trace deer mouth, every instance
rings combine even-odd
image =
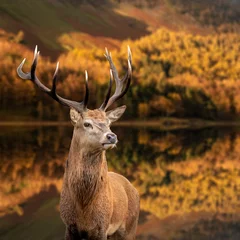
[[[106,150],[110,148],[111,149],[117,146],[116,145],[115,143],[103,143],[102,145],[105,150]]]

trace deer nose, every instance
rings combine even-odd
[[[116,134],[112,133],[110,133],[106,135],[106,137],[109,141],[109,142],[114,144],[115,143],[117,142],[117,138]]]

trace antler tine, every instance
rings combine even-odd
[[[130,85],[131,80],[132,76],[132,66],[131,68],[132,57],[130,48],[128,45],[128,69],[125,75],[122,79],[119,78],[117,69],[116,68],[112,60],[111,52],[110,54],[106,48],[106,52],[105,56],[109,62],[113,77],[115,81],[116,85],[115,91],[113,95],[108,101],[106,104],[106,98],[105,100],[101,107],[105,112],[109,106],[113,104],[114,102],[123,97],[126,93]],[[125,84],[125,88],[124,89],[124,84]],[[104,105],[104,109],[103,107]]]
[[[70,100],[63,98],[56,93],[57,74],[58,74],[59,67],[59,63],[57,63],[56,69],[53,77],[52,88],[50,89],[43,84],[41,82],[37,77],[35,72],[36,70],[39,54],[40,53],[37,48],[37,46],[36,45],[34,53],[34,57],[30,72],[26,73],[24,73],[22,69],[26,59],[24,59],[17,69],[17,72],[20,78],[27,80],[31,80],[34,84],[44,92],[46,93],[55,100],[61,104],[65,106],[71,107],[80,112],[84,111],[87,107],[88,97],[89,93],[88,88],[87,77],[87,73],[86,75],[85,94],[84,101],[82,102],[78,102]]]
[[[52,88],[51,91],[52,95],[56,97],[56,87],[57,77],[59,66],[59,61],[56,66],[56,68],[53,78]]]
[[[104,111],[107,104],[109,100],[111,94],[112,84],[113,78],[112,69],[110,69],[110,78],[109,85],[108,89],[107,94],[103,103],[100,108],[100,110],[103,110]]]
[[[130,62],[131,64],[132,62],[132,55],[131,50],[129,44],[128,46],[128,59]]]
[[[27,73],[27,74],[22,71],[22,68],[26,60],[26,58],[24,58],[20,65],[19,65],[17,69],[17,74],[18,72],[19,77],[25,80],[28,80],[30,77],[30,73]]]
[[[89,95],[88,80],[88,74],[86,69],[85,72],[85,95],[83,105],[85,110],[87,107],[87,106]]]

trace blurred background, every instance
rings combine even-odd
[[[29,71],[32,61],[34,48],[37,44],[41,53],[37,69],[37,75],[45,85],[50,86],[57,61],[61,62],[57,90],[61,96],[81,101],[84,93],[84,70],[88,70],[90,90],[90,98],[89,109],[98,108],[103,101],[109,79],[109,65],[104,56],[106,46],[111,53],[120,75],[123,76],[127,68],[127,45],[131,47],[133,58],[133,79],[130,89],[125,97],[118,104],[126,104],[128,108],[121,122],[113,126],[113,131],[118,135],[119,141],[118,148],[107,152],[109,169],[125,175],[136,186],[141,196],[141,211],[137,239],[223,239],[240,239],[240,83],[240,0],[232,0],[76,0],[10,1],[0,0],[0,240],[25,239],[63,239],[64,227],[59,216],[58,206],[64,169],[72,134],[72,128],[69,122],[69,111],[38,90],[31,82],[22,80],[17,77],[16,70],[23,58],[27,58],[24,70]]]

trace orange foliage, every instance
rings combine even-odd
[[[154,117],[159,116],[196,117],[211,119],[235,119],[239,117],[240,109],[239,87],[237,83],[240,78],[239,35],[233,33],[202,36],[195,36],[181,32],[176,33],[164,29],[160,29],[154,33],[135,41],[124,41],[119,50],[112,51],[113,58],[120,76],[124,76],[127,66],[126,56],[127,52],[127,45],[131,46],[133,57],[133,80],[130,92],[126,98],[130,107],[129,115],[133,117]],[[32,54],[26,47],[19,43],[22,37],[21,33],[15,36],[11,36],[11,41],[6,37],[0,39],[0,72],[1,76],[0,85],[1,98],[0,105],[3,110],[9,109],[18,109],[22,106],[29,105],[32,113],[35,117],[48,118],[63,116],[62,111],[57,112],[52,110],[52,105],[46,104],[47,100],[42,96],[43,105],[42,114],[36,111],[37,100],[34,96],[40,94],[29,82],[19,79],[16,74],[16,67],[25,56],[28,60],[25,68],[30,66]],[[104,56],[104,50],[91,46],[79,45],[73,41],[69,51],[59,56],[60,66],[60,74],[58,86],[59,93],[65,96],[70,96],[74,99],[79,99],[83,92],[84,69],[88,71],[90,87],[95,95],[94,99],[90,98],[93,103],[98,105],[102,102],[105,88],[109,79],[109,65]],[[37,69],[39,76],[45,84],[50,85],[55,65],[45,58],[41,58]],[[11,107],[7,104],[11,100]],[[64,39],[66,38],[71,37],[66,35]],[[4,36],[8,34],[3,32]],[[147,112],[145,106],[148,106]]]

